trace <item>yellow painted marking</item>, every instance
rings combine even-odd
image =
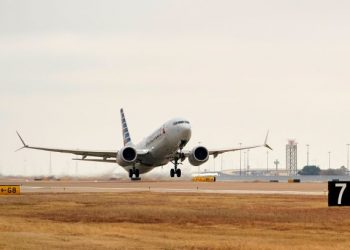
[[[194,182],[214,182],[216,181],[216,177],[214,176],[195,176],[197,177],[193,177],[192,180]]]
[[[0,185],[0,195],[20,195],[20,185]]]

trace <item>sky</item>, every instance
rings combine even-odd
[[[140,1],[89,1],[0,0],[0,175],[37,175],[49,173],[50,156],[48,152],[25,150],[13,152],[22,145],[14,132],[18,129],[28,144],[38,146],[99,150],[119,150],[122,146],[119,108],[124,107],[132,140],[136,143],[167,120],[178,116],[187,118],[192,124],[192,138],[187,146],[188,150],[200,143],[210,149],[262,143],[267,130],[270,130],[269,143],[274,150],[269,153],[269,168],[275,159],[279,160],[281,169],[285,168],[285,146],[289,138],[298,141],[298,167],[302,168],[306,163],[306,144],[310,144],[310,162],[326,170],[329,166],[329,152],[331,152],[331,167],[336,168],[347,164],[347,145],[350,141],[350,120],[347,116],[350,112],[350,73],[349,69],[350,47],[350,1],[303,0],[283,1],[226,1],[222,0],[210,1],[197,0],[175,1],[160,0]],[[71,161],[72,155],[52,154],[52,175],[92,175],[124,173],[118,165],[80,162]],[[234,152],[208,161],[200,169],[224,168],[223,169],[239,168],[239,152]],[[266,148],[249,151],[251,168],[267,168]],[[182,169],[187,173],[198,170],[186,161]],[[169,165],[154,172],[169,174]]]

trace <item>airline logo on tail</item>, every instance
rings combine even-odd
[[[120,112],[121,116],[122,130],[124,146],[130,144],[131,142],[130,134],[129,133],[128,128],[125,117],[123,109],[121,109]]]

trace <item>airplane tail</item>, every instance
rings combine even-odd
[[[124,146],[130,144],[132,144],[128,128],[125,117],[123,109],[121,109],[120,112],[121,116],[122,130]]]

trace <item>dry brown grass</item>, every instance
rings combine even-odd
[[[0,197],[0,248],[21,249],[58,249],[62,248],[83,249],[110,249],[121,248],[174,249],[178,248],[199,249],[350,249],[350,208],[328,208],[326,197],[255,195],[190,194],[177,194],[143,192],[139,193],[52,194],[27,194],[17,197]]]

